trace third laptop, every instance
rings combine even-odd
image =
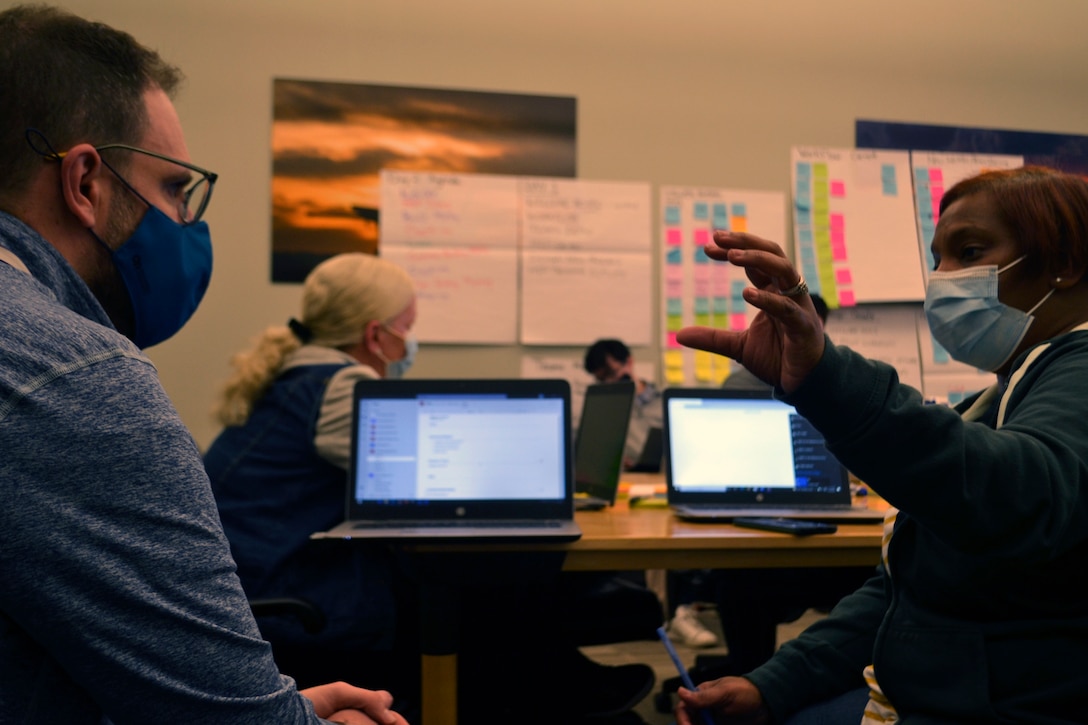
[[[729,390],[718,388],[669,388],[664,391],[665,454],[668,500],[678,517],[694,520],[726,520],[743,516],[802,518],[835,521],[881,521],[884,512],[853,503],[847,470],[826,448],[822,435],[791,406],[770,396],[770,391]]]

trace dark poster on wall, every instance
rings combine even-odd
[[[1052,133],[892,122],[859,119],[855,123],[855,146],[863,148],[1015,155],[1024,156],[1025,164],[1048,166],[1072,173],[1088,175],[1088,136]]]
[[[576,177],[576,101],[575,97],[534,95],[282,79],[273,80],[272,158],[272,229],[271,266],[273,282],[300,282],[317,263],[340,252],[376,252],[379,242],[381,169],[566,177]]]

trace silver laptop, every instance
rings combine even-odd
[[[884,513],[853,502],[847,470],[826,448],[822,435],[790,405],[771,397],[770,391],[729,390],[718,388],[671,388],[664,390],[664,427],[667,493],[669,503],[677,515],[688,520],[727,520],[737,517],[779,517],[834,521],[881,521]]]
[[[599,510],[615,504],[622,467],[625,444],[635,392],[635,383],[631,381],[591,385],[587,387],[575,443],[575,510]]]
[[[451,540],[529,540],[572,541],[582,534],[573,520],[570,389],[566,380],[505,380],[370,380],[358,382],[354,392],[353,437],[345,522],[331,530],[315,534],[313,538]]]

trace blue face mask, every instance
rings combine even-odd
[[[383,327],[391,334],[403,341],[405,348],[405,354],[401,359],[393,361],[388,359],[378,350],[377,355],[386,365],[385,377],[389,379],[398,379],[403,377],[411,367],[418,351],[418,341],[411,333],[403,334],[383,323]]]
[[[1027,313],[1000,302],[998,295],[998,278],[1000,274],[1023,260],[1023,256],[1000,269],[995,265],[979,266],[951,272],[930,272],[924,309],[932,335],[953,359],[986,371],[996,371],[1006,363],[1016,350],[1034,319],[1032,313],[1054,293],[1053,288]]]
[[[414,362],[418,349],[418,340],[411,334],[404,336],[405,349],[405,353],[404,357],[396,361],[392,361],[387,364],[386,375],[387,378],[396,379],[402,378],[408,371]]]
[[[186,225],[175,222],[156,207],[151,205],[129,239],[111,255],[127,289],[133,310],[135,327],[131,340],[140,348],[150,347],[171,337],[187,322],[199,304],[209,284],[212,270],[212,247],[207,223],[202,221]]]

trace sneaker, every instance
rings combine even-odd
[[[667,628],[670,638],[692,648],[701,648],[712,647],[718,643],[718,638],[716,634],[705,627],[699,619],[696,610],[691,605],[681,605],[676,608],[674,617]]]

